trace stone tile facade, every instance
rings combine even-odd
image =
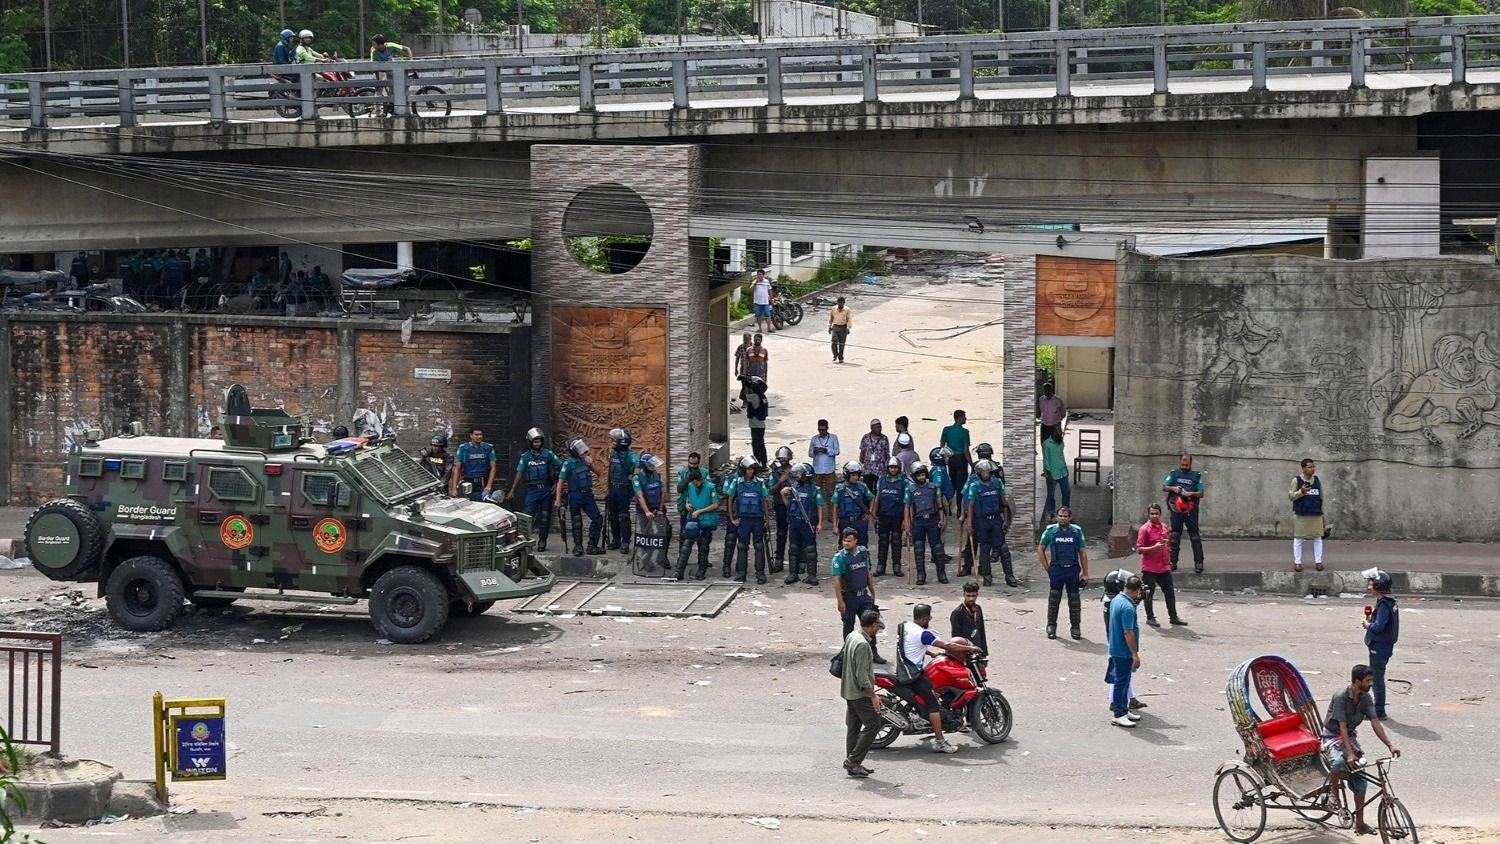
[[[1013,510],[1013,526],[1006,537],[1021,570],[1035,555],[1035,535],[1031,528],[1035,523],[1038,437],[1035,425],[1036,295],[1036,263],[1034,254],[1007,254],[1004,308],[1002,395],[1002,460]]]

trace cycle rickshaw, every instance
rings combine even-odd
[[[1289,812],[1309,822],[1352,829],[1356,822],[1343,787],[1330,788],[1330,766],[1321,744],[1322,714],[1301,673],[1283,657],[1268,655],[1244,661],[1231,673],[1225,693],[1235,727],[1245,745],[1242,757],[1223,762],[1217,771],[1212,796],[1218,824],[1229,839],[1244,844],[1255,841],[1264,832],[1269,810]],[[1417,828],[1390,784],[1389,770],[1393,757],[1352,764],[1349,777],[1362,776],[1369,785],[1366,805],[1378,809],[1378,831],[1384,843],[1418,844]]]

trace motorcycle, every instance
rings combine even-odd
[[[316,73],[317,77],[326,83],[345,83],[336,88],[319,88],[314,95],[338,98],[375,98],[379,93],[374,87],[357,85],[354,74],[345,70],[330,70]],[[296,118],[301,116],[300,94],[294,90],[279,90],[272,93],[273,99],[287,101],[274,107],[278,115],[285,118]],[[372,114],[377,106],[370,102],[350,102],[341,106],[352,119]],[[274,76],[275,81],[298,85],[298,78],[286,76]],[[343,59],[329,58],[334,62],[343,62]]]
[[[783,285],[778,284],[773,287],[771,304],[773,327],[779,330],[788,325],[798,325],[802,320],[804,315],[802,306],[793,299],[790,289]]]
[[[966,659],[945,655],[931,661],[924,669],[924,674],[935,691],[945,733],[963,732],[971,728],[985,743],[999,743],[1008,739],[1012,726],[1012,709],[1000,689],[989,687],[985,657],[971,656]],[[882,666],[876,666],[876,685],[881,702],[883,723],[872,744],[876,748],[887,748],[901,735],[919,736],[932,734],[931,723],[919,710],[896,692],[896,676]],[[958,639],[954,642],[967,644],[966,640]]]

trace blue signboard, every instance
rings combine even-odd
[[[211,716],[200,716],[173,714],[172,719],[172,736],[171,757],[173,780],[224,780],[227,773],[224,727],[225,718],[221,715]]]

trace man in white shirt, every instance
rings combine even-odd
[[[937,704],[936,693],[923,672],[926,657],[930,650],[939,650],[956,657],[961,657],[979,650],[976,646],[959,644],[941,639],[928,629],[933,614],[928,604],[917,604],[913,609],[913,622],[902,622],[897,628],[898,654],[897,685],[895,691],[929,719],[934,733],[933,751],[943,753],[955,753],[958,748],[946,740],[942,727],[942,716]]]
[[[751,285],[752,301],[757,329],[767,333],[774,333],[775,329],[772,322],[771,295],[772,285],[764,269],[758,269],[754,280]]]

